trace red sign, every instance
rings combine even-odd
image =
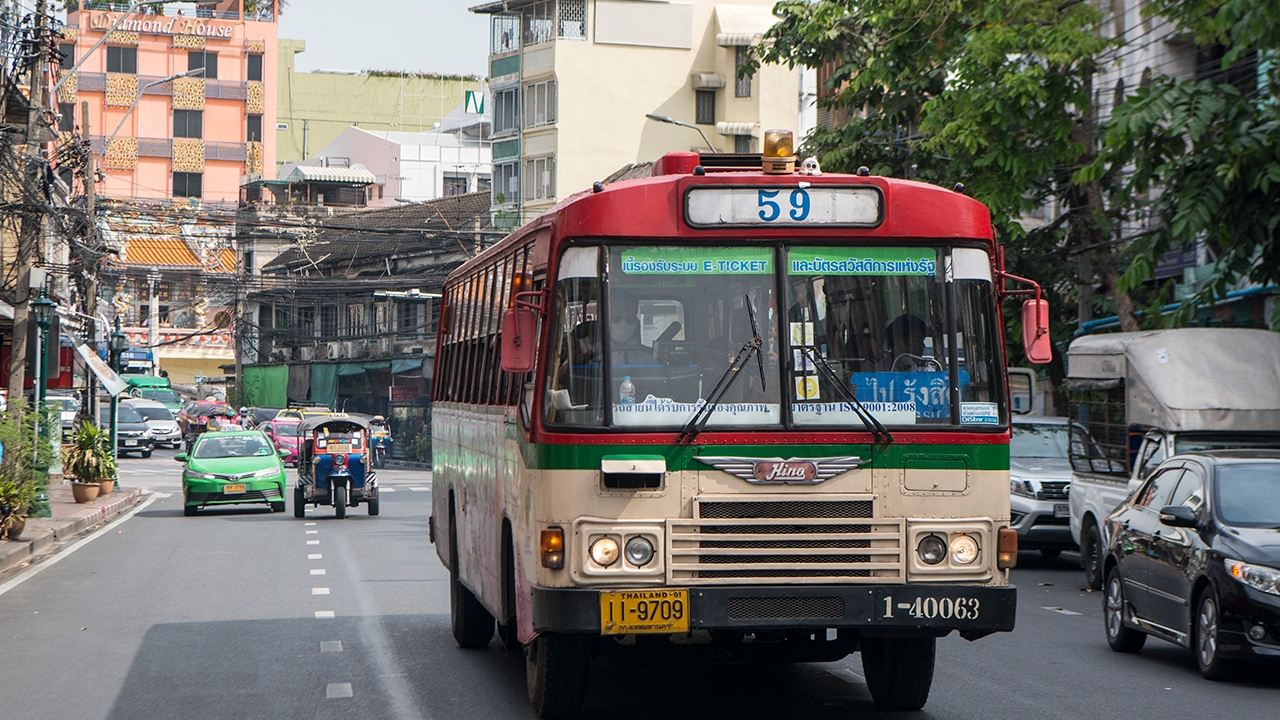
[[[406,385],[404,386],[391,386],[388,388],[389,392],[389,401],[394,403],[397,402],[416,402],[419,391],[418,387],[414,385]]]

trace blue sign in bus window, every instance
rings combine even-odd
[[[858,400],[865,402],[915,402],[917,418],[936,419],[951,419],[947,372],[872,372],[853,374],[852,381]],[[959,382],[962,394],[969,381],[968,372],[961,370],[959,374]]]

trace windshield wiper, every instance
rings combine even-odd
[[[872,434],[876,445],[881,443],[888,444],[895,442],[893,436],[874,415],[870,413],[856,396],[856,392],[850,390],[835,371],[827,362],[825,358],[819,355],[810,346],[801,346],[802,353],[812,361],[819,372],[844,400],[852,405],[856,413],[865,426]]]
[[[703,405],[699,408],[682,429],[676,440],[677,445],[691,443],[706,425],[720,400],[727,392],[752,354],[756,354],[763,390],[765,381],[765,376],[762,352],[763,340],[759,333],[751,303],[747,296],[746,303],[753,336],[740,349],[730,365],[714,387]]]

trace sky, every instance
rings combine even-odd
[[[486,75],[488,16],[469,13],[467,7],[481,4],[482,0],[290,0],[280,16],[279,38],[306,40],[306,51],[297,56],[297,71],[330,70],[397,70]]]

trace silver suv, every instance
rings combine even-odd
[[[1011,524],[1018,534],[1019,550],[1038,550],[1047,558],[1055,558],[1064,550],[1074,551],[1078,549],[1070,533],[1068,495],[1072,472],[1068,457],[1070,425],[1066,417],[1023,417],[1014,419],[1013,435],[1010,447],[1011,509]]]

